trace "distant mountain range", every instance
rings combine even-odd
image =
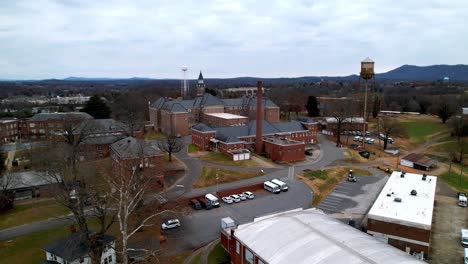
[[[457,65],[436,65],[426,66],[404,65],[384,73],[379,73],[374,77],[377,79],[381,79],[397,81],[434,81],[443,79],[445,77],[449,77],[451,81],[468,81],[468,65],[461,64]],[[280,82],[303,81],[332,80],[353,80],[358,78],[357,74],[347,76],[309,76],[285,78],[267,78],[247,77],[225,78],[208,78],[208,80],[219,81],[227,80],[236,82],[243,81],[247,83],[254,83],[258,80]],[[123,80],[128,81],[149,81],[153,80],[164,81],[177,80],[175,79],[155,79],[143,77],[121,78],[109,78],[105,77],[99,78],[73,77],[68,77],[62,80],[65,81],[119,81]],[[10,80],[0,79],[0,81],[19,81],[17,80]]]

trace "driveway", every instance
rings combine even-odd
[[[356,175],[358,182],[349,182],[345,180],[340,183],[317,207],[328,214],[332,214],[335,218],[342,219],[347,222],[348,218],[353,218],[357,224],[361,223],[373,204],[375,200],[384,186],[388,179],[388,178],[384,173],[377,170],[371,170],[374,176],[362,176]]]
[[[282,180],[286,182],[291,189],[287,192],[283,192],[279,194],[273,194],[263,190],[255,192],[255,199],[232,204],[226,204],[222,202],[220,207],[210,210],[201,210],[197,211],[193,210],[191,214],[181,217],[182,227],[166,232],[168,239],[164,247],[172,253],[185,251],[200,247],[215,239],[219,238],[221,230],[221,219],[225,217],[231,217],[239,224],[251,222],[255,217],[291,209],[300,208],[308,208],[312,197],[312,192],[303,182],[293,179],[283,178]]]

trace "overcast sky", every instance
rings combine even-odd
[[[201,69],[206,78],[247,76],[270,77],[285,77],[326,75],[331,76],[359,73],[359,62],[367,56],[376,60],[376,72],[384,72],[404,64],[422,65],[443,64],[468,64],[468,0],[357,1],[333,0],[299,1],[292,0],[238,1],[130,0],[126,1],[84,0],[0,0],[0,79],[21,79],[62,78],[70,76],[97,77],[126,77],[181,78],[181,65],[188,65],[190,77],[196,78]]]

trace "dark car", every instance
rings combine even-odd
[[[198,200],[200,203],[203,209],[204,207],[207,211],[208,210],[212,209],[212,205],[210,201],[209,201],[205,198],[199,198]]]
[[[202,207],[201,203],[197,200],[196,199],[192,199],[191,201],[190,199],[190,203],[195,210],[200,210]]]

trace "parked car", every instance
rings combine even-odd
[[[232,204],[233,203],[233,199],[231,197],[227,196],[228,197],[222,197],[223,202],[227,203],[228,204]]]
[[[249,199],[254,199],[254,194],[253,193],[249,191],[246,191],[242,193]]]
[[[190,202],[192,206],[195,210],[198,210],[202,208],[202,206],[198,200],[194,199],[190,200]]]
[[[230,194],[230,198],[236,203],[239,203],[241,200],[239,196],[235,194],[231,195]]]
[[[467,205],[467,198],[466,193],[463,193],[459,192],[458,195],[458,205],[462,207],[466,207]]]
[[[365,143],[370,144],[374,144],[375,140],[369,137],[366,137],[364,140]]]
[[[212,209],[212,205],[210,201],[205,198],[199,198],[198,200],[204,209],[205,208],[207,210],[208,210]]]
[[[468,247],[468,229],[461,229],[461,243],[463,247]]]
[[[247,197],[243,194],[238,194],[239,197],[241,201],[243,201],[247,199]]]
[[[357,135],[356,131],[352,131],[352,135],[356,136]]]
[[[171,219],[169,220],[168,220],[161,225],[161,227],[163,230],[172,229],[178,227],[182,226],[181,225],[180,221],[177,219]]]

